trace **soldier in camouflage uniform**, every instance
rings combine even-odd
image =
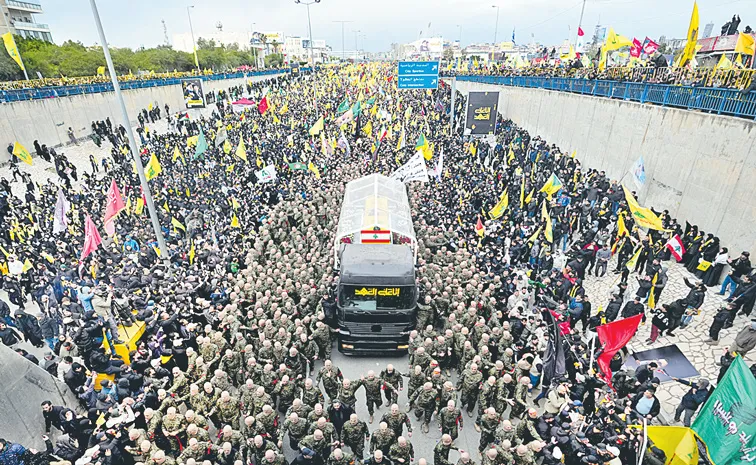
[[[317,420],[317,422],[310,425],[309,432],[312,435],[316,429],[321,431],[323,435],[328,443],[333,444],[337,443],[339,439],[337,432],[334,425],[326,420],[326,419],[322,417]]]
[[[333,365],[331,361],[327,359],[324,363],[324,367],[320,369],[316,379],[316,385],[322,382],[324,390],[330,401],[334,400],[338,395],[340,384],[343,380],[343,376],[339,368]]]
[[[344,424],[342,431],[342,445],[348,446],[352,451],[357,459],[361,461],[364,455],[364,442],[370,438],[368,427],[366,423],[358,418],[357,414],[351,414],[348,422]]]
[[[312,408],[306,405],[299,399],[295,398],[292,402],[291,407],[287,411],[285,417],[287,418],[292,413],[296,413],[302,420],[307,421],[309,415],[312,410]]]
[[[512,424],[509,420],[503,420],[500,425],[496,432],[496,439],[500,444],[507,440],[510,444],[515,442],[515,430]]]
[[[291,413],[287,419],[283,423],[279,437],[283,438],[285,434],[289,434],[289,444],[292,450],[299,450],[299,442],[307,433],[309,428],[305,419],[300,419],[297,413]]]
[[[422,367],[416,365],[408,376],[409,380],[408,385],[408,397],[412,398],[414,394],[417,390],[421,388],[426,381],[426,377],[422,371]]]
[[[479,424],[481,432],[479,446],[479,450],[482,454],[487,446],[495,441],[496,432],[498,428],[500,420],[500,416],[496,412],[494,408],[488,408],[479,419]]]
[[[386,455],[387,455],[392,444],[396,441],[396,437],[391,429],[389,429],[387,423],[381,422],[378,429],[373,432],[370,439],[370,451],[371,455],[375,450],[381,450]]]
[[[173,383],[171,387],[166,391],[169,396],[180,398],[185,397],[189,392],[189,384],[188,379],[184,373],[177,367],[172,368],[173,379]]]
[[[438,420],[440,424],[440,429],[441,433],[450,435],[453,440],[456,440],[463,425],[463,418],[461,414],[461,410],[457,408],[454,400],[448,400],[446,407],[441,409],[438,415]]]
[[[417,321],[416,328],[420,329],[424,329],[428,326],[434,324],[434,313],[433,309],[431,305],[431,296],[427,295],[429,296],[425,296],[424,302],[417,302]]]
[[[327,465],[355,465],[355,455],[344,452],[341,448],[335,448],[331,454],[326,464]]]
[[[376,376],[374,370],[369,370],[367,374],[367,378],[361,376],[361,382],[365,389],[367,409],[369,414],[369,423],[372,424],[374,418],[375,408],[379,408],[382,404],[381,390],[384,384],[382,380]]]
[[[240,432],[235,430],[229,425],[225,425],[219,434],[215,442],[216,446],[220,446],[226,443],[230,443],[235,452],[240,452],[244,453],[245,445],[246,445],[245,438]]]
[[[274,441],[277,441],[277,432],[278,418],[276,413],[270,405],[265,405],[260,413],[255,417],[257,422],[266,435]]]
[[[313,409],[316,403],[322,404],[326,401],[319,387],[315,384],[311,378],[307,378],[304,383],[304,387],[302,391],[302,403]]]
[[[489,376],[481,385],[478,398],[478,415],[476,419],[476,426],[479,426],[481,418],[486,410],[490,407],[495,407],[497,399],[498,389],[497,390],[496,380],[493,376]]]
[[[176,465],[176,461],[171,457],[166,455],[166,453],[162,450],[158,450],[145,463],[145,465]]]
[[[433,414],[436,409],[438,397],[438,392],[435,390],[430,382],[426,382],[423,386],[423,388],[415,392],[412,398],[410,398],[410,405],[414,404],[417,408],[415,414],[417,419],[419,420],[423,417],[423,424],[422,429],[425,434],[429,431],[429,424]]]
[[[257,465],[289,465],[283,454],[279,452],[273,450],[269,450],[265,452],[264,459],[262,462],[257,462]]]
[[[457,389],[461,395],[461,407],[466,407],[468,415],[472,418],[472,413],[476,403],[480,388],[480,384],[482,380],[482,373],[479,371],[476,363],[472,363],[469,369],[465,369],[461,374],[457,384]]]
[[[239,400],[231,396],[227,391],[223,391],[221,394],[214,407],[209,414],[210,418],[215,414],[221,424],[228,425],[232,425],[232,427],[239,427],[239,419],[241,414]]]
[[[202,463],[209,454],[217,451],[218,447],[209,442],[199,442],[195,437],[188,440],[188,447],[183,449],[177,459],[178,463],[186,463],[189,458],[193,459],[198,463]]]
[[[341,385],[337,398],[344,404],[348,406],[354,410],[355,408],[356,399],[355,394],[358,389],[363,386],[364,382],[363,380],[350,381],[349,379],[344,378]]]
[[[519,381],[515,389],[512,408],[510,414],[510,418],[519,418],[524,413],[528,406],[527,401],[527,396],[530,380],[528,376],[523,376]]]
[[[256,415],[260,413],[265,405],[274,405],[272,397],[266,392],[264,387],[261,386],[256,389],[252,402],[253,407],[251,415]]]
[[[161,426],[163,435],[167,438],[170,443],[171,451],[175,451],[177,453],[183,445],[178,437],[183,431],[185,425],[184,416],[177,414],[176,407],[169,407],[162,419]]]
[[[255,417],[250,415],[250,416],[245,417],[241,424],[241,428],[239,431],[245,443],[251,441],[256,435],[261,434],[260,428],[257,424]]]
[[[288,376],[283,376],[280,382],[278,383],[273,391],[273,396],[278,397],[278,411],[284,414],[295,398],[299,397],[301,391],[297,383],[290,380]]]
[[[514,461],[515,465],[535,465],[536,461],[533,452],[525,445],[520,445],[515,448]]]
[[[389,427],[394,433],[397,438],[403,435],[403,430],[405,425],[407,426],[408,436],[412,437],[412,428],[410,419],[408,415],[400,410],[398,404],[392,404],[389,412],[385,413],[380,421],[387,423]]]
[[[242,414],[246,416],[255,414],[254,409],[254,398],[257,387],[252,379],[247,379],[244,384],[239,389],[237,393],[240,403]]]
[[[530,408],[527,413],[517,426],[515,430],[515,436],[518,444],[527,444],[533,441],[541,441],[542,439],[535,428],[535,424],[538,420],[538,413],[536,409]]]
[[[272,451],[277,454],[281,452],[273,441],[268,440],[260,435],[256,435],[251,443],[248,442],[245,450],[246,462],[244,463],[250,463],[261,464],[268,452]]]
[[[210,437],[208,431],[204,429],[200,428],[193,424],[189,424],[186,429],[186,434],[187,440],[193,438],[197,439],[200,442],[210,442]]]
[[[403,388],[403,375],[397,370],[396,370],[392,364],[388,364],[385,370],[381,371],[380,377],[386,384],[391,386],[394,389],[384,389],[384,395],[386,399],[384,406],[388,406],[397,403],[399,393]]]
[[[322,460],[326,461],[330,455],[332,443],[328,442],[324,436],[321,430],[317,429],[311,434],[306,436],[299,441],[300,451],[305,448],[308,448],[316,452]]]
[[[243,381],[242,358],[240,352],[235,352],[230,349],[227,349],[222,357],[220,358],[219,369],[226,373],[232,384],[237,385],[241,384]]]
[[[413,445],[402,436],[399,436],[394,444],[390,446],[389,455],[390,460],[396,464],[409,465],[414,459],[415,454]]]
[[[187,426],[190,424],[194,424],[198,427],[206,430],[209,429],[209,424],[207,420],[202,416],[196,413],[192,410],[187,410],[184,415]]]
[[[328,413],[321,404],[316,404],[312,411],[307,415],[307,420],[309,424],[313,424],[317,422],[321,417],[326,419],[326,421],[329,421],[329,417]]]
[[[442,435],[441,439],[434,448],[434,465],[454,465],[449,460],[449,454],[450,450],[459,450],[453,443],[451,436],[444,434],[446,435]]]

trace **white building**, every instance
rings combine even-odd
[[[310,42],[309,38],[294,36],[285,37],[283,52],[287,61],[310,61],[311,52],[316,63],[322,63],[328,60],[330,50],[327,46],[325,40],[313,40],[313,45],[311,50],[310,46]]]
[[[14,34],[27,38],[35,38],[49,42],[53,42],[49,27],[47,24],[37,22],[35,15],[44,14],[42,6],[35,0],[20,1],[14,0],[0,0],[1,11],[4,16],[4,21],[0,22],[0,33],[5,33],[9,31]]]

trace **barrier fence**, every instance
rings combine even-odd
[[[56,86],[22,89],[0,90],[0,102],[7,103],[12,102],[71,96],[76,95],[109,92],[114,90],[112,82],[101,82],[97,83],[63,86]],[[187,78],[198,78],[206,81],[210,81],[279,74],[283,72],[288,72],[287,68],[250,72],[225,73],[169,78],[125,81],[119,82],[121,89],[125,90],[177,85]]]
[[[464,75],[457,76],[457,80],[497,85],[543,89],[625,100],[700,111],[710,113],[754,119],[756,115],[756,92],[743,93],[737,89],[681,86],[640,82],[626,82],[606,80],[519,76],[485,76]]]

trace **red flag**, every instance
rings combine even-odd
[[[677,234],[669,239],[666,246],[674,257],[679,263],[681,261],[685,252],[685,248],[679,235]]]
[[[481,219],[479,215],[475,227],[475,231],[478,235],[482,237],[485,233],[485,228]]]
[[[644,54],[649,55],[649,56],[654,54],[659,47],[659,44],[658,44],[651,39],[647,37],[646,37],[642,45],[642,49]]]
[[[111,236],[115,234],[115,225],[113,220],[117,214],[125,208],[125,203],[114,179],[112,182],[107,194],[107,199],[106,210],[104,218],[104,226],[107,233]]]
[[[83,249],[81,255],[80,261],[83,262],[85,258],[97,249],[102,242],[101,237],[90,215],[87,215],[85,222],[85,236]]]
[[[584,32],[580,26],[578,29],[578,36],[580,37],[584,36]]]
[[[632,57],[636,57],[637,58],[641,55],[642,51],[642,45],[640,41],[636,38],[635,39],[634,37],[632,46],[629,53]]]
[[[600,370],[604,373],[605,379],[610,383],[612,374],[610,363],[615,354],[627,344],[635,334],[643,315],[640,314],[635,316],[596,327],[599,340],[603,346],[601,354],[597,357],[597,363]]]
[[[268,109],[269,105],[268,104],[267,96],[266,96],[262,98],[258,105],[258,109],[261,115],[265,114],[265,113]]]

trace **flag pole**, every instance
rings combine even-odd
[[[117,100],[120,106],[123,120],[132,154],[138,174],[153,228],[161,253],[161,257],[165,262],[168,265],[168,249],[165,242],[153,200],[148,182],[145,175],[144,170],[138,148],[123,98],[112,59],[110,53],[108,43],[106,39],[95,0],[90,0],[90,4],[107,64]],[[170,266],[168,266],[168,273],[170,273]]]
[[[585,6],[586,4],[586,0],[583,0],[582,8],[581,9],[581,13],[579,21],[578,28],[576,32],[575,48],[577,52],[577,46],[579,34],[579,32],[581,28],[584,15]]]

